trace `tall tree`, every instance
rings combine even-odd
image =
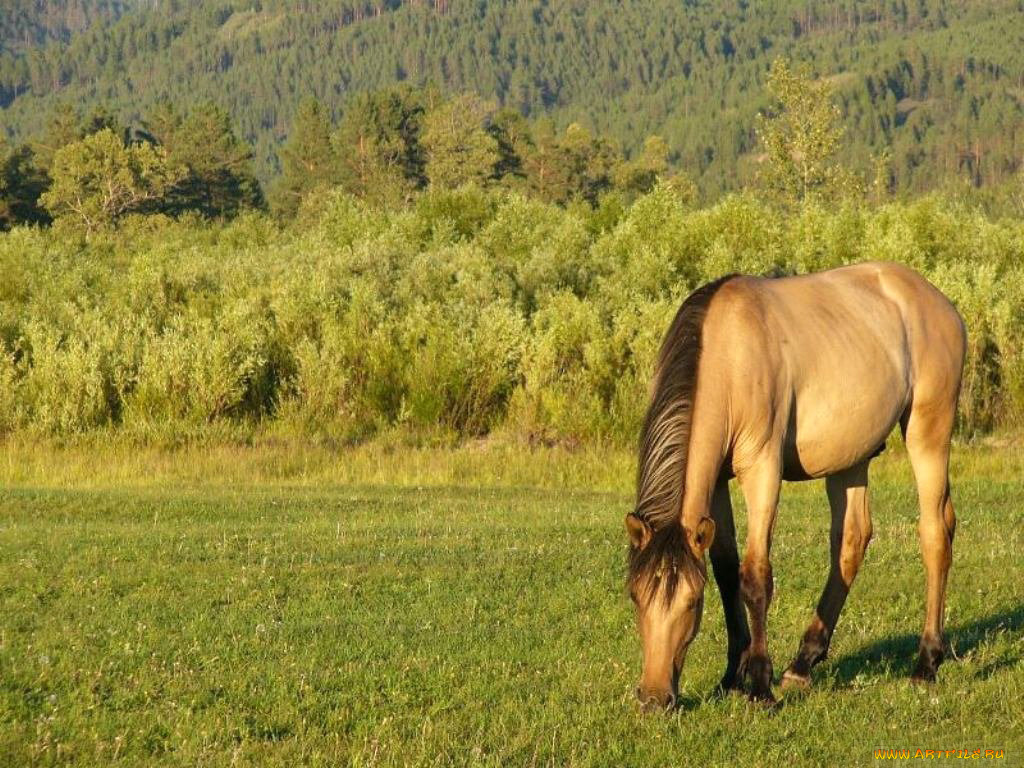
[[[634,194],[644,193],[652,189],[659,178],[666,176],[669,166],[669,147],[662,137],[655,135],[647,138],[641,151],[636,158],[619,166],[616,173],[615,186],[626,192]]]
[[[412,193],[426,184],[425,161],[420,138],[427,105],[433,100],[433,94],[406,86],[399,86],[377,92],[359,94],[347,108],[332,141],[337,159],[340,183],[349,191],[367,199],[387,204],[396,204],[407,200]]]
[[[45,190],[49,180],[38,166],[30,148],[26,146],[11,147],[4,138],[0,136],[0,230],[5,230],[19,223],[41,223],[48,219],[46,212],[39,205],[39,197]]]
[[[569,194],[571,198],[582,198],[594,204],[601,194],[612,188],[614,178],[621,160],[621,153],[609,140],[602,137],[594,137],[588,130],[578,123],[573,123],[568,126],[562,139],[562,148],[569,171]]]
[[[176,187],[168,202],[170,212],[195,210],[210,218],[231,217],[245,209],[263,207],[263,196],[259,183],[252,170],[253,149],[237,136],[227,112],[210,101],[198,106],[184,118],[175,118],[172,113],[162,112],[159,126],[154,131],[166,151],[170,164],[186,168],[186,176]]]
[[[540,119],[534,127],[532,134],[531,150],[522,161],[529,191],[544,200],[555,202],[563,202],[571,197],[571,170],[570,165],[552,121],[548,119]]]
[[[300,106],[287,141],[280,153],[282,172],[274,189],[273,202],[276,209],[284,215],[293,215],[305,197],[312,192],[332,185],[337,179],[337,167],[331,143],[331,127],[327,116],[321,104],[315,100],[308,100]]]
[[[517,110],[506,107],[498,111],[492,118],[487,130],[496,139],[499,156],[495,169],[495,176],[508,184],[516,184],[526,176],[524,162],[532,150],[533,141],[529,121]]]

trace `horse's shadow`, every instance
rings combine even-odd
[[[822,673],[840,687],[849,685],[856,679],[889,676],[910,675],[916,657],[920,635],[907,633],[879,639],[856,650],[830,659],[823,666]],[[947,644],[946,663],[955,663],[983,645],[991,633],[997,630],[1015,632],[1024,631],[1024,602],[1014,607],[962,624],[947,628]],[[979,667],[973,676],[977,679],[986,679],[1002,668],[1019,663],[1024,656],[1018,649],[1009,656],[998,658]]]

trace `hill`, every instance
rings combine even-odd
[[[0,102],[9,137],[20,140],[40,130],[56,103],[106,104],[128,120],[139,120],[162,99],[184,106],[211,99],[229,110],[243,135],[256,146],[259,174],[266,180],[278,171],[277,151],[303,98],[317,96],[336,120],[354,94],[400,82],[433,83],[450,92],[469,90],[535,118],[549,115],[560,127],[576,120],[634,152],[648,134],[662,134],[671,149],[673,165],[688,172],[711,197],[742,185],[756,165],[755,115],[767,105],[763,84],[770,62],[779,55],[810,63],[817,76],[832,78],[847,125],[844,160],[865,170],[882,148],[889,148],[896,188],[907,193],[929,189],[958,174],[979,185],[999,183],[1018,170],[1024,151],[1024,2],[1004,0],[864,0],[684,2],[664,0],[344,0],[136,0],[64,0],[49,15],[4,13],[0,52]]]

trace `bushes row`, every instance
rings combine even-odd
[[[867,259],[898,260],[919,269],[958,304],[968,323],[970,350],[959,427],[967,434],[1020,425],[1024,416],[1024,222],[994,219],[939,196],[877,208],[806,206],[784,213],[749,196],[733,196],[707,209],[693,209],[666,184],[627,207],[615,202],[562,209],[509,193],[468,189],[424,194],[408,211],[374,210],[336,191],[312,200],[286,230],[255,214],[224,225],[150,219],[128,220],[117,233],[79,242],[41,230],[18,229],[0,238],[0,430],[66,435],[107,428],[139,435],[204,433],[221,424],[359,439],[392,427],[457,438],[504,432],[532,441],[634,441],[643,415],[652,365],[663,333],[680,302],[696,285],[728,272],[810,271]]]

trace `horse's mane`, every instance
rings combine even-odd
[[[629,567],[631,581],[644,571],[662,568],[664,556],[681,545],[685,551],[685,537],[681,536],[681,516],[693,404],[702,345],[702,329],[708,306],[719,288],[736,275],[729,275],[696,289],[682,304],[662,343],[654,375],[653,390],[640,441],[636,505],[633,513],[651,527],[654,536],[643,552],[631,552]]]

